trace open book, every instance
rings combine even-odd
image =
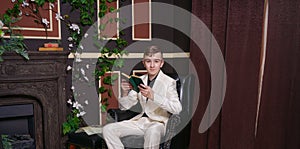
[[[90,125],[92,126],[81,127],[77,130],[74,132],[77,133],[83,132],[87,133],[87,135],[99,134],[102,133],[102,126],[98,125]]]
[[[142,80],[142,79],[137,76],[133,75],[130,76],[124,73],[122,73],[122,75],[129,79],[129,83],[131,84],[133,88],[132,89],[136,91],[138,94],[140,91],[138,87],[140,84],[144,84]]]

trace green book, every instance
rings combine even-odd
[[[122,73],[122,75],[129,79],[129,83],[132,85],[132,89],[136,91],[138,94],[140,91],[138,87],[140,84],[144,84],[142,80],[142,79],[137,76],[131,75],[132,76],[125,75],[127,74]]]

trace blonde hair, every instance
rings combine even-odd
[[[147,56],[151,57],[155,54],[157,53],[161,53],[161,58],[163,58],[163,54],[161,49],[159,47],[155,46],[151,46],[147,48],[144,52],[144,57],[143,55],[144,59],[146,55]]]

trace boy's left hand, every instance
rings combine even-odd
[[[149,86],[143,85],[145,84],[141,84],[137,87],[139,88],[142,95],[147,98],[153,100],[154,96],[152,88]]]

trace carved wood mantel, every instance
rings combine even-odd
[[[30,60],[25,60],[20,56],[13,53],[5,54],[3,57],[4,61],[0,63],[0,106],[4,105],[8,105],[30,103],[34,105],[34,114],[35,132],[36,148],[38,149],[42,148],[49,149],[58,149],[63,148],[65,139],[62,135],[62,124],[66,119],[66,112],[67,108],[66,99],[66,92],[65,88],[66,84],[66,75],[67,59],[69,52],[43,52],[33,51],[29,53]]]

